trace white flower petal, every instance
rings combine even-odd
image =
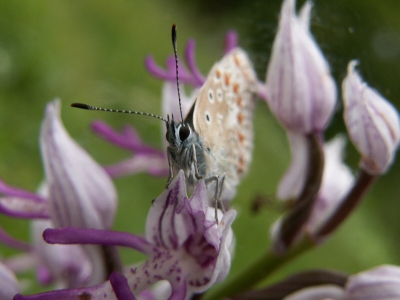
[[[41,137],[41,149],[45,168],[46,182],[49,187],[49,199],[52,222],[57,227],[65,227],[70,226],[84,228],[95,228],[102,229],[111,227],[115,215],[117,198],[115,189],[111,180],[102,167],[93,160],[87,152],[83,149],[69,136],[62,123],[60,117],[60,101],[57,100],[48,104],[46,111],[46,116],[42,126]]]
[[[279,199],[286,200],[294,199],[299,196],[303,189],[306,177],[307,171],[308,157],[309,153],[307,140],[304,135],[296,132],[288,131],[287,130],[287,134],[292,157],[290,166],[285,173],[280,182],[278,188],[277,195]]]
[[[0,262],[0,300],[8,300],[13,299],[13,295],[14,296],[21,291],[20,290],[19,284],[16,277],[15,276],[4,264]]]
[[[351,171],[343,161],[343,148],[345,144],[345,138],[342,136],[338,136],[333,139],[324,145],[325,164],[322,181],[317,200],[314,206],[310,219],[307,224],[308,231],[315,232],[329,217],[332,213],[339,205],[354,184],[354,177]]]

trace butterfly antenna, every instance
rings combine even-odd
[[[147,116],[151,117],[156,118],[163,121],[167,123],[167,120],[157,115],[153,114],[135,111],[125,110],[121,110],[105,108],[97,107],[86,104],[80,103],[72,103],[71,106],[74,107],[82,109],[91,110],[103,111],[110,112],[122,113],[131,114],[135,114]]]
[[[173,24],[172,27],[172,41],[174,52],[176,67],[176,78],[178,97],[179,101],[179,105],[182,123],[183,123],[183,117],[181,104],[181,100],[179,84],[179,78],[178,65],[177,46],[177,41],[176,24]]]

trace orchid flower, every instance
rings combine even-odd
[[[116,209],[117,196],[113,183],[101,166],[94,161],[69,135],[63,125],[60,118],[60,101],[56,100],[47,105],[45,118],[43,122],[40,136],[42,156],[45,168],[45,182],[38,193],[33,193],[9,186],[3,182],[0,182],[0,191],[4,196],[0,198],[0,211],[4,214],[14,217],[32,219],[32,231],[33,245],[31,251],[37,261],[39,282],[45,283],[55,279],[62,286],[80,286],[88,284],[101,283],[107,276],[104,267],[102,250],[98,247],[67,246],[59,245],[55,246],[46,244],[42,238],[43,229],[53,227],[57,228],[71,226],[86,228],[108,229],[112,225]]]
[[[77,289],[54,291],[32,296],[18,296],[14,299],[78,299],[84,295],[93,299],[118,299],[114,286],[127,285],[135,297],[155,283],[161,280],[167,280],[171,287],[171,294],[168,299],[187,299],[194,293],[200,293],[205,291],[215,283],[224,280],[228,273],[230,268],[233,239],[231,225],[236,215],[235,211],[231,210],[225,213],[217,225],[214,216],[214,208],[208,206],[205,183],[201,181],[190,198],[186,197],[186,186],[184,174],[181,170],[169,187],[154,201],[147,218],[145,238],[131,234],[106,230],[73,228],[49,229],[44,232],[44,239],[50,243],[73,244],[98,244],[130,247],[147,255],[147,260],[140,265],[128,268],[123,272],[124,277],[114,275],[113,283],[109,281],[97,286]]]

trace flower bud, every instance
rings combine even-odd
[[[326,127],[332,115],[336,99],[336,89],[333,78],[331,77],[328,64],[309,31],[309,23],[311,7],[311,2],[306,2],[298,17],[295,13],[295,0],[284,0],[282,7],[278,31],[273,44],[272,52],[267,72],[266,86],[267,90],[267,101],[271,109],[283,125],[288,129],[304,133],[309,133],[323,131]]]
[[[348,281],[346,287],[346,299],[350,300],[367,299],[381,300],[388,299],[400,299],[400,268],[395,266],[385,265],[351,276]]]
[[[46,115],[42,125],[41,136],[41,150],[45,169],[46,181],[49,191],[49,199],[51,219],[55,227],[67,227],[94,228],[103,229],[111,227],[115,215],[117,200],[115,188],[110,178],[99,164],[93,160],[89,154],[83,149],[71,138],[61,122],[60,115],[60,101],[55,101],[48,104],[46,111]]]
[[[355,70],[357,62],[353,60],[348,64],[348,73],[342,84],[344,107],[344,117],[349,135],[353,143],[362,156],[361,164],[361,168],[372,175],[377,175],[386,172],[393,160],[395,152],[399,143],[400,131],[399,117],[395,108],[385,99],[374,90],[364,83],[359,75]]]

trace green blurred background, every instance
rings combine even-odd
[[[156,120],[144,117],[81,111],[68,107],[71,102],[84,102],[99,106],[139,110],[160,114],[161,82],[150,77],[144,69],[143,61],[146,54],[152,54],[160,65],[171,52],[170,29],[172,23],[178,23],[178,51],[182,54],[187,38],[194,37],[197,43],[197,62],[205,75],[214,63],[221,58],[225,31],[235,29],[239,33],[241,46],[248,51],[258,72],[259,78],[263,80],[276,28],[281,0],[166,1],[158,0],[136,1],[123,0],[109,1],[102,0],[82,1],[63,0],[43,1],[2,1],[0,3],[0,129],[0,177],[10,184],[35,191],[43,177],[38,138],[45,104],[56,97],[62,98],[62,118],[70,134],[102,164],[117,162],[131,155],[95,137],[90,131],[89,124],[95,119],[101,119],[119,129],[125,124],[133,124],[145,141],[157,147],[162,147],[161,124]],[[315,0],[311,28],[331,65],[338,86],[345,75],[347,63],[351,59],[359,59],[361,73],[367,82],[400,108],[400,86],[397,82],[400,76],[400,2],[396,0],[377,1],[369,0]],[[395,163],[389,172],[379,180],[361,206],[330,240],[320,247],[304,255],[277,273],[274,280],[297,270],[325,267],[352,273],[386,263],[400,265],[399,248],[400,217],[399,163]],[[274,205],[254,216],[250,211],[250,200],[258,194],[273,195],[280,178],[289,162],[290,157],[284,132],[264,104],[259,102],[255,122],[255,147],[253,164],[233,203],[238,212],[234,227],[237,243],[231,274],[236,273],[266,248],[269,242],[269,227],[281,213]],[[143,234],[146,216],[152,200],[163,191],[166,180],[153,178],[145,174],[115,180],[119,195],[119,207],[114,229]],[[15,236],[25,240],[29,239],[29,222],[0,216],[0,225]],[[344,130],[340,100],[337,112],[327,133],[329,138]],[[121,253],[124,263],[133,263],[144,258],[132,250],[122,249]],[[350,166],[356,170],[359,157],[353,147],[349,144],[347,159]],[[0,256],[10,256],[14,251],[0,245]],[[39,291],[31,287],[27,291]]]

